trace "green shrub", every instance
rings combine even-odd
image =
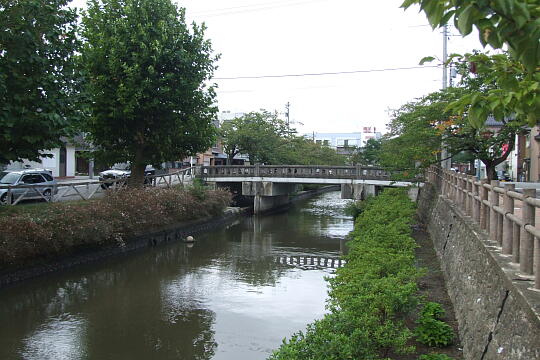
[[[454,334],[453,330],[449,325],[442,321],[430,318],[426,318],[424,319],[420,319],[418,323],[419,323],[415,330],[415,335],[418,341],[429,346],[443,347],[452,344],[454,339]]]
[[[298,332],[273,353],[270,360],[298,360],[302,359],[323,360],[359,359],[365,360],[387,358],[390,353],[407,353],[414,349],[409,345],[412,334],[402,320],[406,313],[415,309],[419,302],[416,280],[422,273],[415,266],[414,250],[416,245],[410,234],[410,228],[415,212],[414,206],[402,189],[387,189],[381,195],[371,198],[360,205],[362,209],[356,221],[355,228],[351,233],[346,265],[338,270],[335,277],[328,279],[330,286],[328,305],[329,313],[324,318],[309,325],[305,332]]]
[[[422,355],[417,359],[420,360],[453,360],[453,358],[448,356],[444,354],[431,354],[427,355]]]
[[[424,306],[421,312],[420,316],[423,318],[430,318],[439,320],[443,318],[445,315],[445,311],[442,307],[441,304],[434,302],[427,302]]]
[[[67,254],[79,248],[110,246],[121,246],[132,237],[149,231],[185,221],[219,215],[230,202],[231,194],[221,190],[216,191],[204,189],[204,199],[188,191],[174,186],[173,188],[157,188],[125,189],[108,193],[104,198],[82,202],[66,202],[47,204],[36,206],[7,207],[0,212],[0,270],[32,263],[38,259],[48,258]]]
[[[418,341],[429,346],[435,346],[440,347],[447,346],[453,343],[454,337],[453,329],[447,324],[440,320],[446,313],[440,304],[433,302],[427,302],[424,306],[417,321],[418,326],[415,329],[415,335]]]

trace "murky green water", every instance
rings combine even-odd
[[[181,243],[170,244],[125,257],[87,266],[69,272],[34,280],[0,291],[0,359],[210,359],[251,360],[264,359],[288,336],[325,313],[326,285],[323,279],[334,271],[326,268],[308,270],[278,262],[276,258],[287,256],[316,256],[337,258],[340,253],[340,241],[352,228],[352,220],[343,214],[344,200],[339,199],[339,193],[334,192],[297,204],[287,212],[270,216],[246,218],[226,228],[199,236],[193,248]]]

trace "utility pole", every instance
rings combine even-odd
[[[446,23],[443,28],[443,55],[442,59],[443,63],[443,71],[442,84],[442,88],[443,90],[447,88],[447,83],[448,83],[447,79],[448,73],[447,64],[446,64],[448,57],[447,49],[448,31],[448,26]]]
[[[286,111],[285,112],[286,120],[287,130],[289,133],[290,129],[290,102],[287,102],[285,106]]]
[[[444,91],[447,87],[448,77],[447,58],[448,59],[447,45],[448,39],[448,26],[446,23],[443,28],[443,54],[442,58],[443,64],[442,88]],[[450,155],[448,151],[444,140],[445,136],[443,134],[443,138],[441,146],[441,167],[444,169],[451,169],[451,160],[449,157]]]

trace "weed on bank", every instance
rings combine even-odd
[[[329,313],[322,318],[308,325],[306,331],[296,333],[271,355],[270,360],[342,360],[347,359],[370,360],[390,359],[390,356],[413,352],[414,348],[410,346],[413,333],[405,324],[404,318],[416,309],[421,299],[418,295],[417,280],[423,273],[415,265],[415,249],[417,245],[411,235],[411,226],[414,220],[415,208],[404,190],[397,189],[386,189],[383,194],[366,200],[361,207],[348,243],[350,251],[346,257],[348,261],[345,267],[338,269],[335,277],[329,279],[329,299],[327,305]]]
[[[200,187],[186,188],[174,187],[172,188],[156,188],[126,189],[108,193],[104,198],[88,201],[45,204],[38,204],[27,206],[3,207],[0,211],[0,270],[31,264],[36,261],[69,254],[76,250],[84,248],[97,248],[111,246],[123,246],[131,237],[171,225],[187,221],[219,215],[230,202],[231,194],[220,190],[210,190]]]

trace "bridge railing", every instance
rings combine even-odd
[[[427,177],[429,182],[436,185],[442,195],[453,202],[459,209],[474,220],[481,228],[489,234],[489,238],[495,242],[503,255],[511,256],[512,263],[519,265],[519,271],[525,278],[529,277],[534,280],[534,288],[540,291],[540,230],[536,225],[536,219],[539,215],[540,199],[536,199],[536,189],[523,189],[522,193],[516,191],[515,184],[502,184],[498,181],[477,180],[474,176],[447,170],[432,166],[428,171]]]
[[[370,167],[348,166],[326,166],[292,165],[252,165],[248,166],[228,165],[218,165],[216,166],[201,166],[199,171],[202,177],[258,177],[303,178],[328,178],[351,179],[390,180],[390,172],[380,168]]]

